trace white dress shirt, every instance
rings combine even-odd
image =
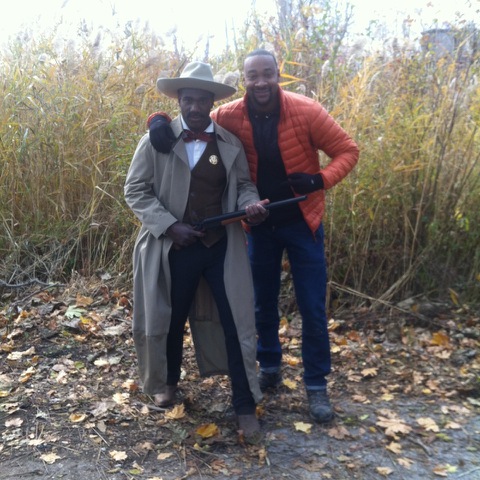
[[[189,142],[185,142],[186,149],[189,161],[189,165],[191,170],[193,169],[200,158],[204,152],[207,145],[207,142],[200,140],[197,140]],[[205,132],[210,133],[214,133],[214,126],[212,121],[205,130]],[[181,116],[181,121],[183,129],[189,129],[186,123]]]

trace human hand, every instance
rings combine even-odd
[[[152,116],[148,119],[149,135],[150,141],[155,150],[161,153],[169,153],[176,138],[170,126],[170,120],[160,113]]]
[[[245,220],[250,225],[255,225],[259,224],[265,220],[268,216],[269,212],[264,206],[271,202],[267,198],[259,202],[245,206],[245,212],[247,216]]]
[[[294,191],[298,194],[307,194],[324,188],[324,184],[322,175],[320,173],[316,174],[311,174],[299,172],[295,172],[287,176],[289,184]]]
[[[180,222],[177,222],[172,225],[166,230],[165,235],[169,237],[173,242],[176,247],[174,248],[185,247],[191,245],[196,242],[199,237],[205,236],[205,233],[199,230],[195,229],[195,227],[189,224]]]

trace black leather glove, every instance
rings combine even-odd
[[[176,138],[170,126],[169,120],[162,115],[156,115],[148,121],[149,133],[149,137],[152,145],[159,153],[169,153]]]
[[[311,174],[299,172],[291,174],[287,176],[288,181],[292,189],[298,194],[307,194],[324,188],[323,178],[320,173],[316,174]]]

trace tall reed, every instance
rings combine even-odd
[[[332,10],[330,16],[302,3],[288,24],[252,16],[234,48],[217,57],[202,56],[218,71],[240,71],[244,54],[254,47],[275,46],[286,89],[299,91],[320,101],[358,142],[362,153],[357,168],[341,183],[327,193],[326,242],[331,282],[384,303],[423,293],[442,295],[450,288],[470,299],[480,298],[480,143],[479,130],[480,116],[479,60],[477,52],[468,66],[449,59],[434,61],[422,52],[398,48],[386,54],[353,53],[344,35],[349,20]],[[125,37],[112,38],[108,47],[85,41],[74,47],[60,44],[52,37],[22,38],[0,53],[0,278],[10,283],[35,277],[45,280],[68,279],[74,270],[89,275],[103,269],[120,275],[131,271],[131,252],[138,223],[123,201],[123,182],[138,140],[146,131],[146,116],[157,109],[178,114],[177,102],[156,93],[155,80],[159,75],[176,76],[186,62],[199,57],[183,50],[169,53],[152,33],[129,31]],[[326,32],[335,32],[334,42],[326,42]],[[321,165],[329,160],[320,155]],[[238,96],[244,94],[240,82]]]

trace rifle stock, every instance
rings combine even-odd
[[[212,217],[207,218],[200,222],[194,225],[196,229],[201,230],[222,226],[245,219],[247,216],[245,210],[240,210],[228,213]],[[298,203],[307,199],[306,195],[271,203],[263,206],[268,210],[279,208],[289,205]]]

